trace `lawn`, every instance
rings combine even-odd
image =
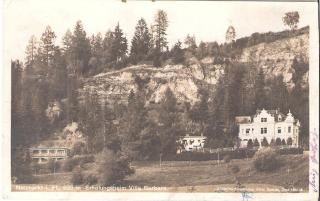
[[[257,172],[253,166],[252,159],[241,159],[233,160],[229,163],[222,162],[219,164],[215,161],[163,161],[160,168],[159,161],[132,162],[132,165],[135,169],[135,174],[128,177],[124,180],[124,185],[140,186],[141,187],[146,186],[167,187],[167,191],[196,191],[204,192],[215,191],[220,187],[230,187],[234,188],[236,184],[236,179],[247,188],[252,186],[264,188],[268,187],[273,188],[285,187],[287,182],[291,182],[294,188],[301,189],[308,192],[308,177],[309,173],[308,162],[308,155],[289,155],[285,156],[281,156],[282,165],[279,169],[272,172]],[[37,184],[47,184],[66,185],[70,184],[71,173],[64,173],[55,175],[37,176]],[[236,175],[229,169],[233,164],[239,166],[240,170]],[[88,164],[86,171],[91,171],[93,164]]]

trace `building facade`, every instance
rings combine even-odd
[[[69,150],[68,148],[60,147],[53,147],[47,148],[40,147],[42,148],[30,148],[30,154],[33,162],[38,163],[47,163],[50,159],[55,161],[64,160],[69,157]]]
[[[180,145],[177,151],[177,153],[179,153],[189,151],[196,151],[203,150],[206,137],[201,135],[202,136],[191,136],[187,134],[188,135],[179,138],[178,143]]]
[[[240,141],[240,147],[247,147],[248,141],[251,140],[254,142],[256,138],[260,145],[264,138],[266,139],[269,145],[273,139],[274,143],[279,138],[283,143],[283,140],[288,145],[295,147],[299,147],[299,132],[300,124],[299,120],[295,119],[290,110],[287,115],[282,114],[279,110],[257,110],[255,116],[238,116],[234,119],[239,126],[239,132],[238,136]]]

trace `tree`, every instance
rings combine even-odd
[[[147,26],[146,22],[142,17],[138,22],[137,27],[136,25],[135,31],[131,44],[130,56],[133,62],[136,63],[146,58],[146,57],[149,52],[151,47],[152,47],[151,40],[151,35]]]
[[[32,66],[35,60],[35,58],[37,55],[38,42],[36,37],[33,35],[32,35],[29,40],[28,44],[26,48],[25,54],[26,54],[25,62],[25,66]]]
[[[276,143],[275,141],[276,146],[280,146],[281,144],[281,139],[280,138],[276,138]]]
[[[195,36],[190,36],[189,33],[185,39],[184,43],[187,47],[187,49],[193,53],[194,54],[195,54],[196,48],[197,48]]]
[[[205,57],[205,55],[206,57],[208,53],[207,51],[207,47],[206,43],[205,43],[201,41],[196,51],[196,54],[199,59],[201,59]]]
[[[269,146],[269,144],[266,138],[264,137],[261,143],[261,146],[265,147]]]
[[[118,23],[113,33],[113,39],[111,45],[111,52],[113,61],[119,62],[120,61],[123,59],[127,52],[127,40],[123,33],[123,32],[120,27],[119,23]]]
[[[292,144],[292,138],[290,136],[287,140],[287,145],[291,146]]]
[[[76,71],[77,75],[83,75],[88,72],[88,63],[90,56],[90,41],[87,37],[81,21],[77,21],[73,32],[71,46],[71,63],[76,67]]]
[[[291,11],[293,12],[289,12],[285,13],[284,17],[282,18],[284,25],[289,26],[291,30],[293,30],[297,29],[299,21],[299,19],[300,17],[298,12],[296,11]]]
[[[253,143],[252,139],[249,139],[247,143],[247,147],[248,149],[252,149],[253,147]]]
[[[282,139],[281,144],[282,145],[286,145],[286,143],[285,139]]]
[[[276,145],[274,138],[272,138],[270,144],[271,147],[275,147]]]
[[[182,49],[181,48],[181,43],[179,40],[174,46],[171,51],[171,53],[172,59],[175,64],[182,63],[184,60],[184,53]]]
[[[130,167],[130,162],[129,158],[121,153],[116,154],[108,149],[104,149],[97,157],[98,167],[98,174],[99,176],[98,180],[101,185],[106,186],[114,185],[118,185],[122,182],[125,177],[130,175],[134,173],[134,169]]]
[[[253,146],[255,147],[259,147],[260,145],[257,139],[257,137],[254,141]]]
[[[260,109],[265,108],[267,106],[266,101],[265,84],[265,79],[264,74],[262,68],[258,73],[258,74],[255,81],[255,108]]]
[[[40,59],[40,61],[44,63],[48,68],[51,63],[54,55],[55,47],[55,42],[56,36],[54,32],[51,28],[50,26],[47,26],[44,32],[41,36],[40,46],[38,52]]]
[[[181,131],[178,126],[177,117],[177,109],[176,107],[177,101],[173,93],[170,89],[171,88],[167,88],[166,90],[160,106],[159,113],[159,122],[161,126],[159,127],[161,146],[161,153],[164,155],[176,154],[176,142],[180,131]]]
[[[168,44],[166,37],[167,34],[166,31],[168,27],[168,19],[167,14],[166,12],[162,10],[158,10],[155,16],[155,24],[153,25],[154,29],[154,38],[155,48],[162,52],[167,48],[167,44]]]

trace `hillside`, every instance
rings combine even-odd
[[[176,65],[167,65],[162,68],[158,68],[148,65],[141,65],[131,66],[118,71],[114,71],[106,73],[102,73],[90,78],[86,79],[84,86],[79,93],[83,95],[86,90],[91,93],[96,92],[101,100],[116,101],[126,101],[131,90],[136,91],[140,83],[144,83],[144,88],[149,103],[156,103],[160,101],[166,88],[169,87],[180,102],[188,101],[192,105],[199,100],[199,91],[201,88],[214,92],[217,82],[225,70],[226,63],[219,64],[215,64],[214,60],[215,56],[206,57],[200,61],[194,57],[186,58],[186,64]],[[280,75],[284,76],[284,81],[289,89],[293,87],[294,83],[292,78],[295,71],[292,66],[295,58],[300,62],[308,63],[309,42],[309,33],[304,31],[300,35],[290,36],[276,40],[272,42],[264,42],[243,48],[240,54],[231,62],[249,64],[253,66],[258,70],[262,69],[267,79]],[[308,72],[303,75],[301,84],[306,87],[308,83]]]

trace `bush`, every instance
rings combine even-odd
[[[76,170],[75,172],[73,172],[71,180],[71,183],[74,185],[79,185],[83,184],[83,175],[80,169]]]
[[[98,180],[96,176],[92,174],[88,174],[90,175],[85,176],[83,180],[83,183],[87,185],[92,185],[96,184]]]
[[[253,146],[255,147],[259,147],[260,145],[257,139],[257,137],[254,141]]]
[[[98,172],[99,177],[98,179],[100,184],[104,186],[112,185],[121,183],[122,181],[125,177],[134,173],[134,168],[133,170],[130,166],[130,162],[128,157],[118,152],[116,155],[113,151],[106,149],[105,150],[101,152],[97,159],[99,163]]]
[[[225,163],[229,163],[231,160],[231,156],[229,155],[225,155],[227,156],[224,156],[223,160]]]
[[[291,147],[292,143],[292,138],[290,136],[287,140],[287,145],[290,145]]]
[[[75,142],[71,150],[71,155],[80,155],[85,153],[85,144],[82,142]]]
[[[63,168],[64,171],[72,171],[75,166],[79,165],[81,166],[86,163],[94,162],[94,156],[92,155],[85,155],[83,156],[76,156],[72,158],[70,158],[64,161]]]
[[[280,161],[279,161],[277,152],[274,149],[270,148],[263,148],[256,152],[253,159],[254,167],[255,167],[257,171],[272,171],[276,169],[280,166]]]
[[[247,147],[248,149],[252,149],[253,147],[253,143],[252,139],[249,139],[247,143]]]
[[[298,154],[303,154],[303,148],[284,148],[286,149],[281,149],[277,150],[277,154],[278,153],[281,155]]]
[[[261,146],[265,147],[269,146],[269,144],[266,138],[264,137],[261,143]]]
[[[240,171],[240,167],[237,165],[232,165],[230,168],[231,172],[234,174],[238,173]]]

